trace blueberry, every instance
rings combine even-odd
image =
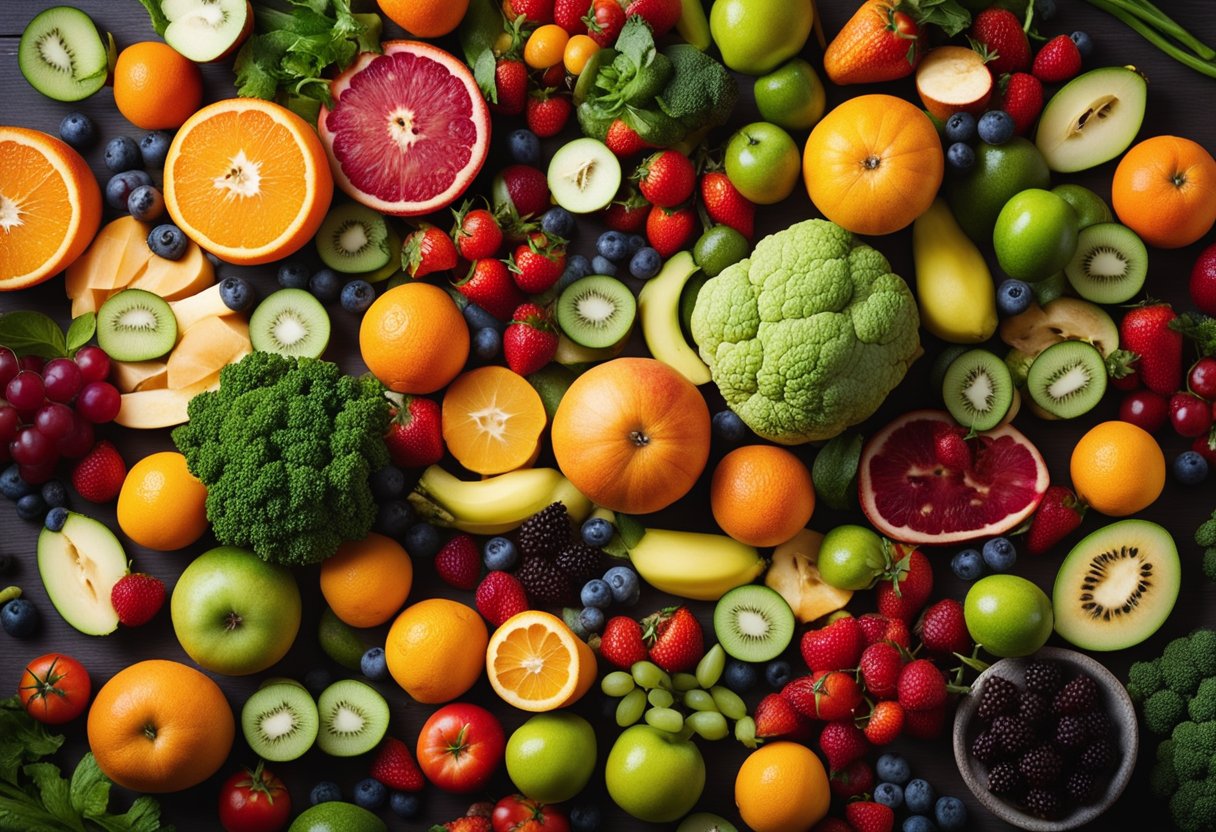
[[[759,678],[756,668],[753,664],[735,659],[727,661],[723,674],[723,682],[725,686],[739,694],[743,694],[749,692],[758,684]]]
[[[904,820],[901,827],[901,832],[937,832],[937,827],[929,818],[924,815],[911,815]]]
[[[34,634],[38,627],[39,619],[37,608],[28,599],[18,598],[5,603],[0,609],[0,625],[9,636],[20,639],[29,638]]]
[[[1173,462],[1172,468],[1174,476],[1181,484],[1188,486],[1197,485],[1205,480],[1209,471],[1209,465],[1205,458],[1197,452],[1189,450],[1178,455]]]
[[[636,603],[640,594],[640,583],[637,573],[631,568],[624,566],[614,566],[607,570],[603,576],[603,580],[607,583],[611,590],[614,601],[619,604],[630,605]]]
[[[970,145],[963,142],[955,142],[949,146],[946,156],[946,162],[952,170],[962,173],[968,171],[974,166],[976,159],[974,150]]]
[[[612,524],[602,517],[593,517],[584,522],[581,528],[581,536],[584,543],[589,546],[596,548],[601,548],[610,542],[615,530]]]
[[[1020,314],[1028,309],[1033,301],[1033,291],[1029,285],[1023,281],[1015,279],[1004,279],[998,287],[996,298],[998,313],[1002,316],[1008,317]]]
[[[61,139],[74,148],[80,150],[91,146],[98,136],[95,124],[87,115],[77,112],[71,112],[62,119],[59,128],[59,134]]]
[[[598,255],[615,263],[623,261],[628,255],[628,240],[624,233],[614,230],[604,231],[596,240],[596,251]]]
[[[1083,31],[1073,31],[1070,36],[1076,46],[1082,60],[1089,58],[1093,51],[1094,44],[1092,39],[1089,34]]]
[[[967,820],[966,808],[962,801],[955,797],[949,796],[943,796],[937,800],[934,809],[934,815],[937,823],[942,832],[956,832],[965,828]]]
[[[612,590],[606,582],[601,579],[593,579],[584,584],[580,592],[580,602],[586,607],[591,607],[603,610],[609,608],[613,602]]]
[[[395,539],[399,539],[407,535],[416,519],[413,511],[407,502],[400,500],[387,500],[378,507],[374,528],[379,532]]]
[[[977,126],[978,134],[981,140],[990,145],[1000,145],[1006,143],[1013,137],[1015,126],[1011,117],[1007,112],[1000,110],[993,110],[984,113],[980,118]]]
[[[7,575],[13,572],[16,566],[16,558],[7,554],[0,554],[0,576]]]
[[[539,139],[532,131],[525,129],[517,129],[508,136],[509,153],[514,161],[526,165],[537,166],[540,161],[540,144]]]
[[[959,142],[970,143],[974,142],[977,136],[976,130],[977,124],[975,117],[971,114],[966,112],[959,112],[950,116],[945,123],[944,130],[945,139],[951,144]]]
[[[142,168],[144,163],[139,147],[133,139],[127,136],[120,136],[113,139],[106,145],[104,153],[104,160],[106,168],[114,173],[119,173]]]
[[[765,678],[770,687],[777,689],[784,687],[792,678],[792,673],[790,665],[787,661],[781,660],[773,660],[768,663],[765,668]]]
[[[438,552],[442,544],[440,532],[435,526],[429,523],[421,522],[413,525],[405,532],[403,544],[411,556],[417,558],[433,558]]]
[[[1015,548],[1011,541],[1004,537],[997,537],[986,541],[982,549],[982,558],[987,567],[994,572],[1008,572],[1013,566],[1016,561],[1017,553]]]
[[[504,324],[480,306],[470,302],[462,310],[468,329],[472,332],[488,327],[500,330],[504,329]]]
[[[67,491],[63,483],[58,480],[50,480],[42,485],[40,492],[43,499],[47,506],[52,508],[66,506],[68,502],[68,496]]]
[[[10,500],[15,501],[32,492],[33,488],[20,477],[18,464],[11,464],[0,475],[0,494]]]
[[[219,292],[221,300],[228,308],[239,312],[247,310],[252,306],[254,299],[254,292],[249,282],[240,277],[234,276],[224,277],[220,284]]]
[[[105,198],[108,206],[119,211],[126,211],[130,193],[138,187],[151,184],[151,177],[143,170],[129,170],[114,175],[108,180],[105,190]]]
[[[309,796],[310,804],[315,805],[326,802],[334,802],[343,800],[341,790],[337,783],[330,781],[323,781],[316,784],[311,791]]]
[[[514,568],[519,559],[518,551],[514,542],[504,537],[499,536],[490,538],[485,544],[483,551],[483,561],[487,569],[491,571],[508,571]]]
[[[277,275],[278,282],[282,288],[289,288],[308,289],[310,280],[310,271],[302,262],[289,261],[280,265]]]
[[[175,225],[167,223],[154,227],[147,237],[148,246],[154,254],[166,260],[178,260],[186,253],[188,240],[183,232]]]
[[[405,476],[401,469],[389,463],[372,473],[369,481],[373,495],[377,502],[382,502],[400,497],[405,490]]]
[[[1034,0],[1035,17],[1043,21],[1049,21],[1055,17],[1057,12],[1057,5],[1056,0]]]
[[[906,758],[896,753],[889,752],[879,756],[875,766],[875,775],[881,781],[903,786],[911,779],[911,770]]]
[[[142,222],[153,222],[160,218],[165,209],[163,197],[159,189],[152,185],[143,185],[133,189],[128,196],[127,209],[133,218]]]
[[[393,792],[389,799],[389,806],[392,812],[401,818],[409,820],[417,817],[421,809],[421,802],[418,795],[404,792]]]
[[[491,327],[484,327],[477,330],[473,339],[473,349],[476,356],[481,359],[488,362],[496,358],[502,349],[502,337],[497,328]]]
[[[605,614],[603,610],[597,607],[588,606],[582,609],[579,615],[579,622],[588,633],[598,633],[603,629],[605,622]]]
[[[360,670],[365,677],[373,681],[382,681],[387,680],[389,676],[384,649],[380,647],[371,647],[362,656],[360,662]]]
[[[662,266],[662,258],[654,248],[646,246],[640,249],[631,257],[629,264],[630,273],[635,279],[648,280],[657,275]]]
[[[563,608],[563,621],[567,625],[577,638],[585,640],[591,635],[585,628],[582,623],[581,614],[581,609],[569,608]],[[614,718],[613,714],[610,718]]]
[[[629,257],[634,255],[648,244],[647,240],[642,234],[632,233],[627,236],[627,253]]]
[[[361,279],[356,279],[346,284],[341,291],[340,302],[342,309],[353,314],[361,314],[370,307],[375,297],[375,291],[368,281]]]
[[[600,809],[593,805],[581,805],[571,808],[569,815],[569,821],[572,832],[598,832],[602,824],[602,814]]]
[[[873,798],[875,802],[885,805],[894,810],[902,806],[904,798],[902,786],[891,782],[881,782],[875,788],[873,792]]]
[[[328,687],[333,683],[333,677],[331,673],[328,669],[322,667],[310,670],[303,676],[303,684],[314,696],[318,696]]]
[[[616,276],[618,269],[617,264],[600,255],[595,255],[591,262],[592,273],[597,275]]]
[[[727,409],[715,413],[712,419],[712,427],[715,434],[721,439],[728,442],[737,442],[742,440],[747,432],[747,427],[739,416],[731,410]]]
[[[919,778],[909,781],[904,790],[904,800],[909,812],[916,814],[926,814],[932,811],[936,796],[932,787],[927,781]]]
[[[980,552],[975,549],[966,549],[957,553],[952,559],[950,565],[953,572],[960,580],[970,582],[979,578],[984,573],[984,563]]]
[[[318,271],[309,278],[307,286],[309,291],[322,303],[332,303],[338,299],[342,291],[343,281],[332,269],[324,268]]]
[[[26,521],[42,521],[47,511],[47,506],[40,493],[30,493],[17,500],[16,505],[16,513],[19,518]]]
[[[568,257],[565,268],[557,284],[557,289],[560,291],[576,281],[593,273],[591,261],[581,254],[575,254]]]
[[[140,139],[139,148],[145,165],[152,167],[162,167],[168,152],[171,141],[169,134],[163,131],[154,131],[146,134]]]
[[[45,528],[52,532],[57,532],[61,531],[67,519],[69,513],[67,509],[60,506],[49,509],[46,515],[44,521]]]
[[[548,235],[569,239],[575,231],[575,221],[573,215],[564,208],[558,206],[550,209],[543,214],[541,220],[541,228]]]

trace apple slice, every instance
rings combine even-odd
[[[580,214],[592,213],[606,207],[618,191],[622,175],[619,159],[601,142],[592,138],[581,138],[570,141],[555,152],[548,167],[547,182],[555,202],[571,213]]]
[[[79,631],[88,635],[107,635],[117,629],[119,618],[111,602],[111,592],[115,583],[129,571],[126,553],[115,535],[103,523],[71,511],[61,530],[55,533],[44,527],[38,539],[37,554],[40,575],[49,598],[64,620]]]
[[[927,110],[937,119],[944,121],[957,112],[967,112],[979,117],[990,100],[993,89],[993,79],[983,57],[973,49],[956,46],[942,46],[930,51],[921,62],[917,70],[915,80],[918,93]]]
[[[254,16],[251,4],[245,0],[163,0],[161,7],[165,16],[170,22],[163,35],[166,42],[178,52],[193,61],[202,63],[220,60],[231,54],[252,31]]]

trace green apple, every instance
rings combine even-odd
[[[763,75],[799,53],[805,44],[812,30],[814,19],[813,4],[807,0],[715,0],[709,15],[710,33],[721,54],[723,63],[730,69],[749,75]]]
[[[1072,259],[1077,247],[1078,216],[1069,203],[1054,193],[1038,188],[1030,188],[1017,193],[1005,205],[998,216],[993,232],[993,243],[1000,268],[1011,277],[1031,282],[1046,278],[1063,269]]]
[[[754,97],[761,117],[787,130],[808,130],[816,124],[823,115],[826,107],[826,95],[824,86],[811,64],[803,59],[796,57],[772,72],[756,79],[754,86]]]
[[[833,528],[823,537],[818,558],[818,566],[821,579],[828,584],[839,589],[862,590],[870,587],[885,568],[887,560],[883,540],[870,528],[852,524],[844,524]]]
[[[68,624],[88,635],[107,635],[117,629],[119,622],[118,615],[111,602],[111,591],[115,583],[128,573],[128,558],[120,542],[105,525],[87,516],[71,512],[60,531],[53,532],[44,527],[40,532],[37,545],[37,558],[40,575],[48,596],[58,612]]]
[[[1100,196],[1091,190],[1081,185],[1073,183],[1057,185],[1051,191],[1069,204],[1077,214],[1079,231],[1096,224],[1112,222],[1113,216],[1110,208]]]
[[[711,813],[699,812],[685,817],[677,828],[675,832],[738,832],[737,827],[721,816]]]
[[[540,713],[530,718],[513,732],[507,743],[505,757],[508,776],[523,795],[541,803],[557,803],[569,800],[583,790],[593,773],[597,759],[595,731],[584,717],[568,712]]]
[[[655,823],[671,823],[687,814],[698,802],[703,791],[706,774],[705,763],[696,745],[671,733],[645,725],[634,725],[621,733],[609,753],[605,769],[605,780],[609,795],[620,808],[639,820]]]
[[[1042,647],[1052,633],[1054,621],[1052,605],[1046,594],[1035,584],[1023,578],[1007,574],[997,574],[984,577],[971,586],[964,601],[964,615],[967,628],[973,640],[982,645],[987,652],[999,657],[1013,657],[1029,655]]]
[[[202,554],[185,568],[174,589],[171,601],[171,617],[176,636],[189,657],[204,669],[227,675],[246,675],[262,671],[279,661],[293,644],[301,622],[301,597],[294,577],[286,567],[266,563],[248,550],[226,546],[212,549]]]
[[[369,811],[353,804],[340,801],[328,801],[308,808],[295,818],[287,832],[386,832],[387,828],[383,821],[376,815]]]
[[[770,122],[755,122],[742,128],[731,137],[725,151],[725,170],[730,181],[743,196],[757,204],[769,205],[782,201],[792,193],[801,175],[801,161],[797,146],[785,130]]]

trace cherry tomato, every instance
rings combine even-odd
[[[546,69],[562,62],[563,54],[569,39],[569,34],[561,27],[555,24],[546,24],[535,29],[527,40],[524,50],[524,59],[526,64],[533,69]]]
[[[574,77],[580,75],[591,56],[601,48],[589,35],[578,34],[568,40],[564,51],[563,58],[566,71]]]
[[[463,703],[454,703],[438,709],[424,724],[419,735],[416,758],[426,778],[441,789],[457,793],[475,791],[485,784],[503,760],[506,741],[501,724],[493,714],[479,706]]]
[[[283,782],[279,777],[264,769],[260,761],[256,769],[240,771],[230,777],[221,787],[219,799],[219,816],[221,825],[226,832],[276,832],[286,827],[291,815],[291,799]]]
[[[555,806],[538,803],[518,793],[501,799],[494,807],[491,818],[493,832],[571,832],[568,820],[562,811]]]
[[[30,716],[43,723],[57,725],[73,720],[83,712],[88,705],[91,689],[91,684],[87,671],[76,659],[58,653],[49,653],[35,659],[28,664],[19,683],[18,693],[23,705]]]

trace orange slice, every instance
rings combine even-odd
[[[64,142],[41,132],[17,127],[0,127],[0,291],[16,290],[45,281],[75,261],[89,245],[100,224],[102,206],[100,189],[86,161]]]
[[[532,712],[547,711],[573,704],[590,689],[597,675],[596,657],[590,647],[570,630],[560,618],[542,611],[528,610],[511,617],[495,631],[488,644],[486,656],[486,669],[492,687],[505,702],[519,709]]]
[[[542,400],[534,388],[521,376],[502,366],[487,366],[466,372],[455,379],[444,395],[441,422],[445,444],[455,459],[468,470],[483,474],[499,474],[519,468],[533,459],[547,420]]]
[[[164,168],[164,197],[169,214],[190,239],[225,261],[243,265],[264,264],[290,255],[312,239],[328,210],[333,192],[333,181],[323,147],[314,130],[304,120],[282,106],[259,99],[234,97],[206,106],[190,117],[177,133],[169,149]]]

